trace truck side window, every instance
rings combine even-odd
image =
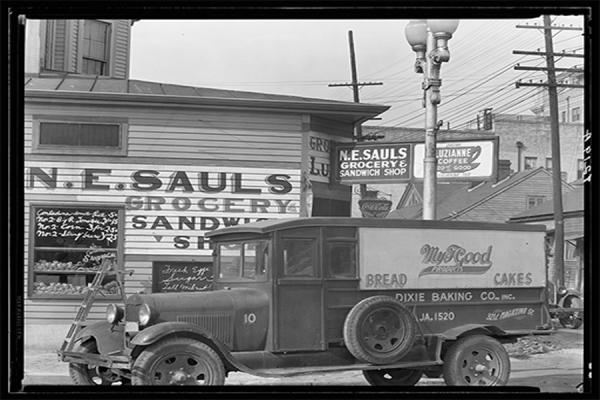
[[[242,246],[238,242],[233,244],[223,244],[219,245],[219,258],[220,278],[240,278],[240,271],[242,260],[242,256],[241,252]]]
[[[268,254],[268,243],[263,241],[264,242],[249,242],[244,244],[244,262],[242,275],[244,278],[255,279],[262,279],[266,273]]]
[[[316,272],[314,256],[316,243],[314,239],[301,239],[296,238],[292,239],[283,239],[283,246],[284,270],[284,276],[293,276],[314,277]]]
[[[356,244],[353,242],[331,242],[327,244],[327,248],[329,264],[329,277],[336,278],[356,278]]]

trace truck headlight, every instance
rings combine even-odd
[[[150,323],[152,316],[152,312],[150,306],[145,303],[140,306],[138,313],[138,321],[141,326],[144,326]]]
[[[567,293],[567,289],[564,287],[559,287],[558,292],[558,294],[562,296],[563,295]]]
[[[118,322],[122,320],[124,315],[124,310],[120,307],[115,304],[110,304],[107,306],[106,313],[106,318],[108,322],[112,324]]]

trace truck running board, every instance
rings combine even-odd
[[[366,363],[360,363],[332,366],[319,366],[279,368],[267,369],[256,369],[244,372],[261,377],[285,377],[302,375],[306,374],[323,373],[330,373],[357,370],[400,369],[421,369],[425,367],[432,367],[442,365],[443,361],[415,361],[411,362],[401,362],[393,364],[381,365],[377,365]]]

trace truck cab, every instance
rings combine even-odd
[[[76,383],[90,384],[101,371],[115,380],[143,385],[160,384],[223,384],[228,371],[240,371],[260,376],[289,376],[306,373],[362,370],[367,382],[376,385],[414,385],[422,375],[442,376],[449,385],[503,385],[509,380],[510,362],[502,344],[524,335],[549,333],[549,317],[545,292],[544,227],[530,225],[342,218],[301,218],[286,220],[269,220],[216,230],[207,235],[214,243],[214,291],[193,293],[163,293],[128,296],[121,318],[116,318],[118,306],[109,306],[108,320],[86,328],[77,336],[77,352],[61,353],[62,360],[68,361]]]

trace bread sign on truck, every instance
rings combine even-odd
[[[58,354],[68,365],[76,384],[193,385],[223,385],[229,372],[238,371],[264,377],[276,377],[353,370],[361,370],[367,382],[373,385],[415,385],[423,376],[442,377],[448,385],[506,385],[510,374],[510,361],[503,344],[516,341],[520,336],[550,333],[550,319],[545,295],[546,267],[544,247],[545,227],[532,225],[360,218],[298,218],[261,221],[213,231],[208,235],[215,246],[213,291],[136,294],[128,296],[123,305],[111,304],[107,309],[107,320],[91,324],[78,332]]]

